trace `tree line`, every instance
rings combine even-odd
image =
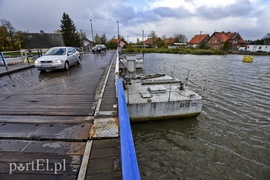
[[[18,50],[25,47],[21,47],[24,43],[23,34],[28,32],[17,31],[11,23],[11,22],[5,19],[0,19],[0,51],[11,51]],[[64,12],[61,19],[60,30],[57,30],[57,32],[61,32],[65,46],[81,47],[81,38],[87,38],[85,33],[81,32],[81,33],[78,32],[76,27],[69,15]],[[117,48],[117,41],[115,36],[108,40],[105,33],[101,35],[96,34],[93,40],[95,44],[105,44],[109,48]],[[157,39],[159,38],[155,31],[151,31],[148,37],[152,39],[151,45],[157,47],[165,47],[165,39],[167,39],[166,35],[162,35],[159,41]],[[169,38],[174,38],[174,43],[188,42],[186,36],[182,34],[174,34],[174,36]],[[249,41],[250,44],[263,44],[267,41],[258,39],[254,41]],[[130,43],[128,44],[142,45],[144,43],[137,38],[137,41],[134,43]],[[123,36],[121,38],[125,40]]]

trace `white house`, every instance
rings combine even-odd
[[[270,45],[249,45],[246,47],[246,51],[255,52],[270,52]]]

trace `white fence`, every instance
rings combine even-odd
[[[23,57],[6,58],[5,56],[5,60],[7,64],[7,65],[11,65],[24,63],[24,61]],[[0,65],[4,65],[2,59],[0,62]]]
[[[10,51],[2,52],[4,57],[7,64],[7,65],[11,65],[25,63],[32,62],[41,55],[43,54],[40,49],[31,49],[31,51],[30,53],[29,50],[22,49],[21,51]],[[34,55],[31,55],[30,56],[31,52],[37,51],[39,50],[40,54],[38,55],[32,56]],[[4,65],[4,64],[1,58],[0,59],[0,65]],[[43,49],[43,51],[46,51],[48,49]]]

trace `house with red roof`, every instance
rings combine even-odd
[[[167,46],[173,45],[176,41],[177,43],[177,39],[175,38],[166,38],[162,41],[164,41],[164,45]]]
[[[152,46],[156,46],[158,42],[162,41],[161,38],[158,37],[153,40],[153,38],[149,38],[145,40],[144,44],[147,46],[152,47]]]
[[[206,44],[213,49],[222,49],[222,48],[226,41],[228,41],[231,49],[235,50],[239,48],[239,47],[243,47],[246,46],[246,43],[240,35],[240,34],[235,32],[231,33],[232,32],[227,32],[221,31],[223,32],[214,32],[209,39]]]
[[[207,42],[210,37],[208,34],[198,34],[194,36],[188,43],[189,46],[194,48],[199,46],[200,44],[205,43]]]

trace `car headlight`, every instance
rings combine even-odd
[[[60,60],[55,60],[54,63],[62,63],[64,61]]]
[[[35,64],[39,64],[40,62],[37,60],[35,60]]]

